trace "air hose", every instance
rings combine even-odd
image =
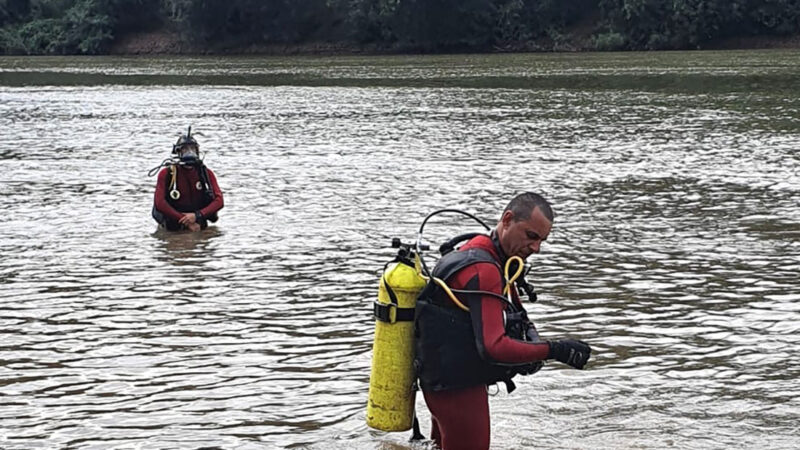
[[[436,283],[459,308],[468,312],[469,308],[456,297],[455,293],[468,294],[479,294],[492,296],[507,301],[512,302],[511,286],[520,276],[524,269],[524,261],[519,256],[512,256],[506,261],[504,269],[504,276],[506,283],[503,293],[506,297],[491,292],[478,290],[459,290],[450,288],[444,281],[432,275],[424,261],[421,251],[429,246],[422,244],[424,228],[430,218],[436,215],[443,213],[456,213],[461,214],[473,219],[481,225],[487,230],[491,228],[477,217],[469,213],[456,209],[441,209],[429,214],[423,221],[420,227],[416,244],[416,252],[419,258],[420,264],[422,271],[420,275],[427,280],[431,280]],[[512,262],[517,264],[517,269],[513,275],[509,276],[511,266]]]

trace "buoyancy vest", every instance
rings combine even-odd
[[[197,171],[200,188],[203,194],[199,202],[196,202],[188,208],[180,207],[177,200],[173,199],[170,195],[174,171],[178,170],[179,165],[173,164],[167,166],[168,174],[166,178],[164,189],[166,201],[171,207],[180,212],[193,212],[206,207],[215,199],[214,191],[211,185],[206,166],[201,162],[194,167]],[[160,211],[154,205],[152,209],[152,215],[156,222],[163,225],[170,230],[178,230],[182,228],[176,221],[169,219]],[[202,228],[206,228],[209,222],[216,222],[218,218],[217,212],[207,216],[198,221]]]
[[[489,385],[503,380],[509,393],[515,389],[511,380],[516,374],[529,372],[536,363],[519,365],[505,364],[489,361],[480,355],[470,313],[458,308],[446,295],[440,286],[431,281],[421,293],[416,303],[415,324],[415,368],[422,390],[438,391],[461,388],[483,384]],[[488,251],[478,248],[472,248],[464,251],[453,251],[443,256],[433,270],[433,276],[445,281],[460,270],[475,263],[491,263],[503,274],[499,264]],[[531,328],[525,310],[508,301],[505,312],[506,316],[505,328],[507,336],[524,341]]]
[[[201,162],[194,167],[197,172],[199,181],[201,184],[201,189],[203,193],[201,204],[197,205],[190,211],[182,211],[185,212],[191,212],[208,206],[215,198],[214,192],[210,183],[206,166]],[[176,165],[169,166],[170,174],[167,178],[167,182],[166,191],[167,195],[166,200],[172,207],[178,210],[178,202],[170,197],[169,193],[173,171],[178,170],[178,166]]]

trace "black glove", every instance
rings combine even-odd
[[[578,369],[582,369],[590,358],[591,350],[589,345],[582,341],[570,339],[555,341],[548,341],[550,348],[548,359],[554,359]]]

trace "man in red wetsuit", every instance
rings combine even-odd
[[[457,299],[469,308],[468,312],[459,309],[441,288],[430,282],[418,299],[416,321],[416,365],[425,401],[432,415],[432,438],[443,450],[488,449],[490,441],[490,425],[487,386],[503,380],[510,391],[514,389],[511,379],[515,374],[529,374],[537,371],[544,360],[554,359],[579,369],[583,368],[589,358],[591,349],[585,342],[569,339],[550,341],[540,340],[521,303],[515,286],[511,287],[511,302],[503,292],[505,282],[503,272],[507,259],[516,255],[523,259],[538,252],[551,231],[553,214],[550,204],[538,194],[526,193],[514,197],[504,211],[496,228],[491,234],[474,237],[456,251],[445,254],[436,265],[432,275],[445,281],[451,289],[465,291],[482,291],[478,293],[455,292]]]
[[[198,231],[207,227],[209,222],[217,222],[217,213],[223,206],[223,196],[213,172],[204,165],[198,154],[199,146],[197,142],[191,135],[191,127],[186,135],[181,137],[173,147],[173,151],[180,159],[167,164],[158,174],[154,198],[153,217],[163,227],[172,231],[185,230]]]

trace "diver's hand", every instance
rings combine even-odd
[[[590,357],[591,349],[589,345],[582,341],[570,339],[555,341],[548,341],[550,348],[548,359],[555,359],[577,369],[583,369]]]
[[[186,213],[179,219],[179,223],[183,225],[188,227],[191,223],[192,224],[196,223],[196,217],[195,213]]]
[[[192,224],[187,225],[187,227],[190,231],[194,232],[199,231],[201,230],[201,226],[199,224],[195,223],[190,223]]]

